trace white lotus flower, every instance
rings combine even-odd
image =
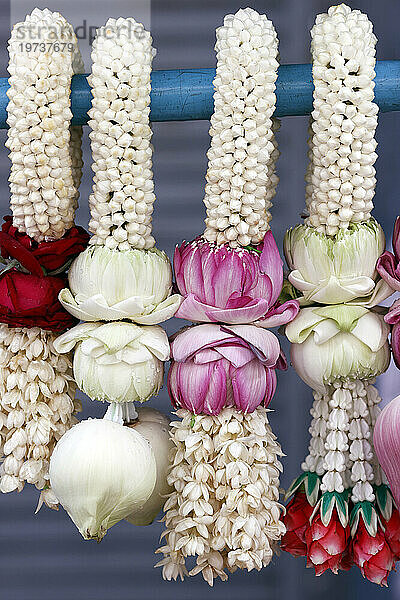
[[[159,392],[163,379],[163,361],[169,360],[169,342],[165,332],[160,326],[139,326],[132,323],[121,322],[103,323],[87,323],[79,324],[56,339],[54,345],[59,353],[69,352],[75,345],[75,350],[73,366],[74,376],[78,386],[93,400],[113,402],[129,402],[138,401],[143,402]]]
[[[326,384],[331,384],[336,380],[349,378],[356,379],[365,379],[379,375],[387,369],[390,359],[388,340],[389,326],[383,321],[383,316],[364,307],[340,304],[331,306],[303,308],[295,319],[286,326],[285,334],[291,342],[291,361],[297,372],[306,384],[321,393],[326,393]]]
[[[169,419],[157,410],[146,407],[138,407],[138,419],[133,423],[129,425],[135,431],[141,434],[150,444],[156,460],[157,474],[156,483],[153,491],[151,495],[144,505],[142,509],[136,510],[126,517],[126,520],[135,525],[147,525],[152,523],[162,508],[167,496],[172,490],[167,481],[167,475],[170,467],[169,454],[173,446],[169,433]]]
[[[50,462],[50,481],[53,492],[85,539],[95,539],[100,541],[111,527],[131,513],[142,508],[153,492],[156,481],[156,459],[149,443],[142,435],[133,429],[105,419],[89,419],[76,425],[62,436],[54,449]]]
[[[77,257],[71,265],[68,276],[70,289],[66,288],[60,291],[59,299],[64,308],[80,320],[89,321],[110,321],[128,319],[141,324],[154,325],[172,317],[180,305],[181,296],[177,294],[171,295],[172,285],[172,271],[170,261],[165,253],[157,249],[141,250],[135,249],[124,251],[114,250],[101,246],[90,246]]]
[[[315,302],[325,304],[347,303],[353,300],[372,307],[391,295],[392,291],[386,283],[380,279],[375,268],[377,260],[385,248],[385,237],[382,228],[373,218],[361,224],[352,224],[348,229],[342,230],[334,237],[330,237],[307,225],[299,225],[287,231],[284,240],[284,250],[287,262],[290,269],[289,280],[303,295],[302,304]]]

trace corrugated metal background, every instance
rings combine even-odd
[[[356,598],[372,599],[383,593],[392,598],[400,595],[400,589],[393,576],[391,592],[384,592],[362,579],[356,570],[340,576],[326,575],[316,579],[310,570],[305,570],[303,560],[283,555],[275,560],[273,565],[259,573],[234,574],[225,585],[217,583],[213,591],[198,578],[183,583],[163,583],[159,570],[153,570],[155,548],[162,529],[160,523],[141,529],[124,523],[115,526],[100,545],[83,541],[63,510],[57,513],[44,508],[34,517],[37,493],[27,488],[20,494],[0,497],[0,599],[6,600],[131,600],[140,598],[185,600],[222,599],[239,600],[245,596],[256,600],[290,598],[313,600],[318,598],[352,600]],[[206,168],[205,154],[209,143],[207,122],[154,124],[154,166],[157,200],[154,218],[154,227],[158,246],[172,253],[174,244],[183,238],[190,239],[202,230],[204,176]],[[154,69],[214,66],[214,29],[221,24],[223,15],[247,4],[235,0],[153,0],[152,5],[152,31],[157,52]],[[306,158],[306,118],[284,118],[279,135],[281,155],[278,168],[281,180],[273,212],[273,230],[280,245],[285,227],[298,223],[304,200],[303,178]],[[306,450],[311,394],[292,370],[280,376],[278,391],[273,402],[274,413],[270,418],[286,453],[283,483],[285,487],[297,473]],[[308,62],[309,32],[316,14],[329,6],[329,2],[317,0],[249,0],[248,4],[273,19],[280,38],[281,63]],[[397,190],[399,185],[398,137],[400,130],[400,114],[387,114],[380,117],[378,136],[379,140],[378,180],[375,215],[390,235],[398,208]],[[360,0],[348,4],[367,12],[374,23],[379,42],[377,55],[381,59],[399,58],[398,18],[400,13],[397,0]],[[0,6],[0,74],[6,74],[6,43],[9,33],[8,3],[1,1]],[[0,133],[0,180],[3,191],[0,201],[2,213],[6,213],[9,195],[7,185],[9,163],[4,146],[5,131]],[[85,175],[81,190],[81,206],[77,221],[84,226],[88,221],[87,200],[91,182],[90,161],[86,137]],[[395,373],[383,383],[387,401],[400,385],[400,377]],[[104,408],[86,399],[83,416],[100,415]],[[169,402],[164,389],[152,405],[169,412]],[[173,320],[167,326],[169,332],[175,331],[181,324]],[[135,1],[133,0],[131,14],[135,17]]]

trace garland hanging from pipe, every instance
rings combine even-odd
[[[298,301],[278,302],[283,280],[282,262],[269,226],[271,201],[276,188],[275,164],[278,154],[274,133],[279,124],[271,119],[275,108],[275,84],[277,73],[278,40],[273,25],[266,17],[248,8],[225,17],[223,26],[216,30],[217,67],[214,82],[214,113],[211,119],[209,159],[204,202],[207,210],[206,227],[203,235],[176,248],[174,259],[176,281],[183,300],[175,316],[201,323],[182,330],[172,337],[168,390],[179,420],[170,423],[173,448],[168,483],[174,488],[164,507],[166,528],[162,535],[163,545],[157,551],[165,556],[157,565],[163,567],[163,577],[170,580],[200,573],[211,586],[215,578],[227,579],[227,571],[260,569],[269,564],[284,532],[279,501],[280,447],[268,422],[268,406],[276,388],[275,368],[287,368],[277,338],[265,328],[289,322],[298,312]],[[194,568],[188,573],[185,560],[192,555],[197,559]]]
[[[44,501],[53,509],[57,503],[49,487],[49,459],[56,442],[76,421],[74,414],[80,409],[80,402],[74,399],[75,387],[72,375],[71,355],[60,356],[54,346],[56,335],[73,324],[76,320],[64,310],[57,299],[58,292],[65,286],[65,273],[72,259],[84,249],[88,240],[87,232],[73,223],[82,171],[81,138],[83,128],[71,126],[70,87],[72,74],[83,72],[83,65],[72,26],[58,13],[36,9],[24,21],[14,25],[8,47],[9,51],[8,134],[6,145],[10,151],[11,166],[10,183],[12,216],[6,216],[0,234],[1,261],[3,266],[0,276],[0,344],[1,365],[0,388],[0,454],[2,458],[0,488],[2,492],[22,491],[26,481],[42,491],[38,506]],[[28,26],[33,36],[36,32],[51,49],[47,52],[33,50],[29,53],[22,51],[18,31]],[[65,44],[56,53],[51,42],[54,34]]]
[[[373,384],[376,377],[387,369],[391,357],[387,340],[389,329],[377,304],[393,293],[376,270],[376,262],[386,246],[383,230],[371,216],[375,183],[376,142],[374,138],[378,108],[374,102],[373,86],[376,42],[371,23],[365,15],[343,4],[329,9],[327,14],[319,15],[311,32],[314,87],[314,105],[310,123],[309,154],[310,161],[306,177],[307,222],[288,231],[285,238],[285,254],[290,271],[289,278],[303,307],[295,320],[286,326],[286,335],[292,343],[291,360],[300,377],[314,390],[309,454],[302,466],[303,473],[290,487],[288,494],[293,496],[284,519],[287,531],[282,540],[282,548],[295,556],[307,556],[307,564],[319,575],[329,569],[334,573],[357,564],[365,578],[381,585],[387,585],[387,577],[398,557],[399,515],[386,480],[376,458],[372,436],[381,398]]]
[[[169,487],[166,483],[169,444],[167,418],[156,410],[135,408],[134,402],[145,402],[159,391],[163,381],[164,361],[168,360],[170,349],[167,335],[158,323],[173,316],[181,301],[179,294],[172,294],[172,269],[166,254],[154,247],[155,241],[151,234],[151,217],[155,198],[152,168],[151,128],[149,123],[151,66],[154,53],[151,35],[132,18],[108,19],[105,26],[97,30],[92,52],[93,68],[89,79],[93,97],[89,123],[94,175],[90,206],[91,213],[90,230],[93,234],[88,248],[73,261],[68,274],[69,287],[59,293],[60,302],[72,315],[84,321],[58,338],[54,345],[61,354],[74,350],[73,371],[77,384],[91,399],[110,403],[104,418],[83,421],[71,429],[55,448],[50,465],[50,481],[55,494],[85,539],[102,539],[109,528],[122,519],[141,525],[150,524],[160,510]]]

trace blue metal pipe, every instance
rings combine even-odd
[[[153,71],[151,79],[152,90],[150,119],[155,122],[166,121],[180,121],[209,119],[213,111],[213,89],[212,82],[215,75],[215,69],[178,69],[174,70]],[[280,117],[309,114],[312,109],[312,97],[313,89],[311,65],[307,64],[279,66],[276,92],[277,96],[276,116]],[[376,62],[375,100],[382,112],[400,111],[400,60]],[[91,94],[86,75],[77,75],[72,78],[71,93],[71,100],[73,116],[73,124],[80,125],[88,123],[87,112],[91,105]],[[9,86],[7,78],[0,78],[0,128],[6,128],[6,108],[8,100],[6,93]]]

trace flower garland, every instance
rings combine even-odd
[[[56,335],[76,322],[58,303],[57,294],[65,285],[65,272],[71,260],[86,247],[88,236],[82,228],[73,225],[82,168],[81,151],[81,128],[70,127],[70,81],[73,73],[84,71],[73,29],[59,13],[36,9],[23,22],[14,26],[9,43],[9,68],[8,139],[6,144],[10,150],[11,168],[10,181],[12,217],[6,216],[0,232],[0,248],[3,267],[0,277],[0,348],[1,362],[0,405],[0,454],[3,459],[1,470],[0,487],[1,492],[21,491],[26,481],[42,491],[39,506],[44,502],[53,508],[58,504],[49,486],[49,458],[57,441],[76,421],[74,414],[80,409],[80,403],[74,399],[75,391],[70,354],[60,356],[54,346]],[[50,50],[43,52],[38,49],[28,53],[22,50],[18,34],[20,27],[26,27],[42,36],[40,40]],[[56,52],[53,47],[54,39],[62,45]]]
[[[204,202],[208,211],[204,235],[175,249],[174,264],[177,286],[184,299],[175,316],[201,323],[182,330],[173,336],[171,347],[172,360],[168,378],[169,393],[179,419],[171,423],[172,455],[168,481],[173,490],[164,506],[166,528],[162,536],[165,544],[156,551],[165,556],[157,565],[163,567],[163,578],[170,580],[200,573],[211,586],[217,576],[224,580],[237,569],[258,570],[269,564],[284,530],[279,501],[280,447],[269,425],[267,408],[276,388],[275,368],[286,368],[277,338],[265,328],[289,322],[299,310],[297,301],[277,302],[283,283],[282,262],[269,226],[269,212],[277,181],[274,171],[277,153],[272,117],[275,107],[275,82],[277,74],[278,41],[272,22],[248,7],[225,17],[223,26],[216,30],[217,69],[214,84],[214,113],[211,119],[209,161]],[[196,558],[196,565],[188,572],[185,561],[190,555]]]
[[[387,369],[391,357],[387,340],[389,329],[377,304],[393,293],[375,265],[385,246],[384,232],[370,214],[375,183],[375,132],[378,108],[373,102],[373,86],[376,40],[367,16],[343,4],[329,9],[327,14],[319,15],[312,30],[313,77],[315,86],[309,145],[310,164],[307,173],[306,202],[308,215],[305,224],[288,231],[285,238],[285,253],[290,270],[289,282],[296,288],[300,303],[304,306],[295,320],[286,326],[286,335],[292,343],[291,360],[300,377],[314,390],[309,454],[302,466],[304,472],[290,487],[288,495],[293,495],[284,518],[287,531],[282,540],[282,548],[295,556],[307,556],[307,563],[319,575],[329,569],[334,573],[357,564],[365,578],[384,586],[398,556],[399,529],[395,527],[399,514],[376,458],[372,437],[380,398],[373,384],[376,377]]]
[[[155,199],[152,166],[151,128],[149,123],[151,66],[154,53],[151,35],[132,18],[108,19],[104,27],[97,30],[92,49],[93,69],[89,79],[93,97],[89,120],[94,176],[90,203],[92,236],[88,247],[73,261],[68,274],[69,287],[59,292],[60,303],[75,317],[85,321],[58,337],[54,344],[59,353],[70,353],[74,348],[73,371],[78,386],[93,400],[110,403],[104,418],[84,420],[57,444],[50,465],[50,480],[55,493],[84,538],[101,540],[112,525],[125,518],[135,524],[149,524],[155,519],[170,489],[166,482],[169,446],[168,419],[156,411],[135,408],[134,402],[145,402],[159,391],[163,381],[164,361],[169,360],[170,348],[166,332],[157,324],[173,316],[181,301],[180,294],[172,294],[172,269],[166,254],[154,247],[155,241],[151,234],[151,216]],[[88,477],[91,483],[91,494],[86,493]]]

